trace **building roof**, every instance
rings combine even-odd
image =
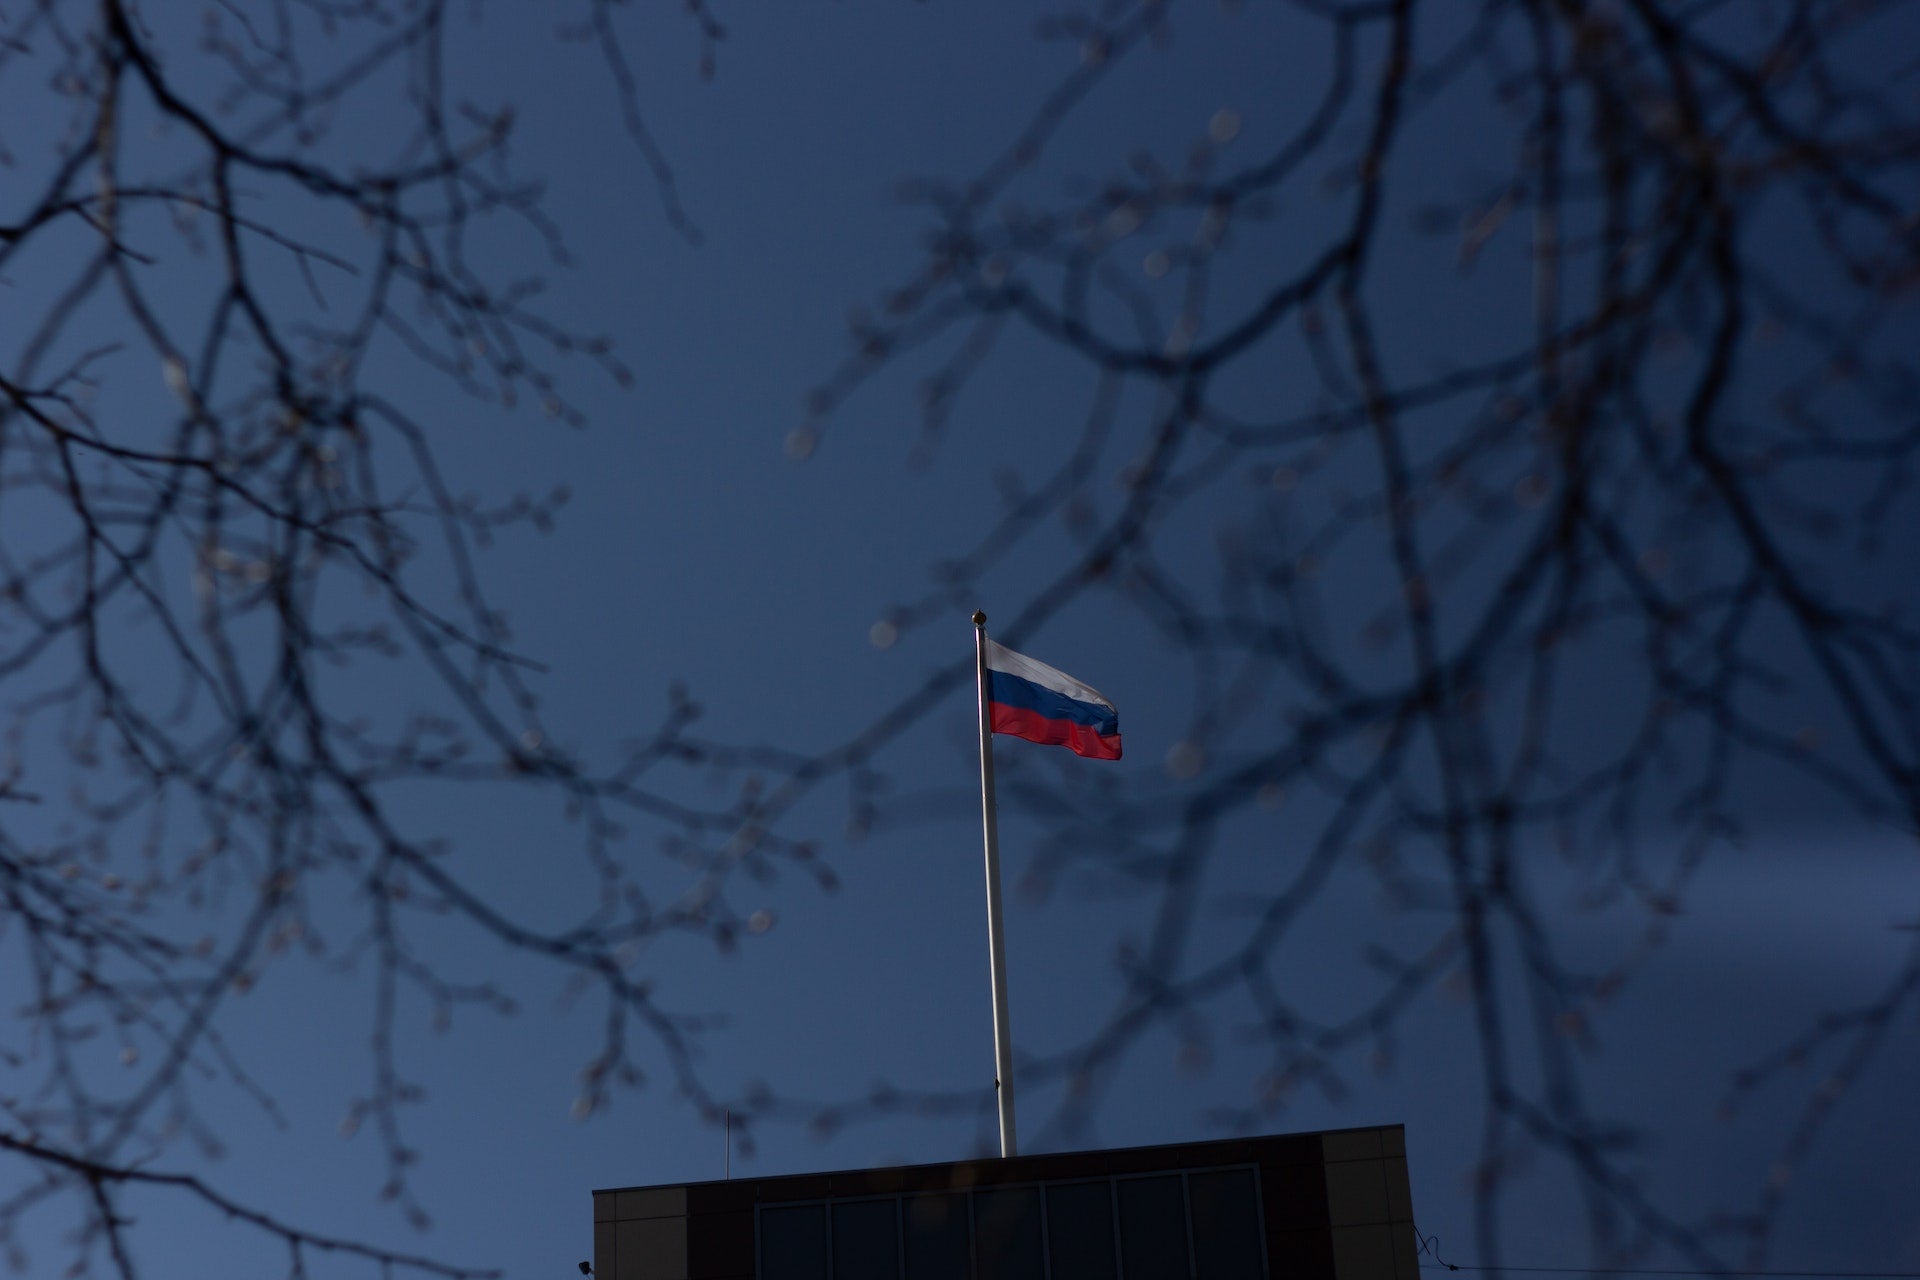
[[[1163,1145],[595,1190],[595,1274],[602,1280],[779,1280],[787,1276],[840,1280],[958,1275],[980,1280],[1027,1274],[1046,1280],[1066,1274],[1115,1275],[1131,1257],[1141,1272],[1146,1252],[1186,1240],[1186,1271],[1202,1278],[1286,1276],[1294,1280],[1419,1280],[1403,1128],[1396,1125]]]

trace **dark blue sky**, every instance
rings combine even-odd
[[[1083,55],[1074,41],[1036,38],[1033,5],[843,2],[728,8],[710,82],[690,23],[671,13],[619,13],[641,107],[698,241],[675,230],[595,48],[555,38],[545,6],[490,6],[453,38],[452,76],[482,103],[515,103],[512,163],[539,181],[571,261],[554,266],[524,229],[500,228],[468,246],[496,278],[544,275],[541,307],[580,332],[608,334],[633,380],[624,388],[580,357],[556,363],[583,426],[469,399],[390,343],[363,374],[429,428],[451,490],[492,501],[568,490],[553,531],[507,530],[480,568],[528,658],[550,742],[593,760],[652,730],[684,681],[712,739],[814,753],[838,746],[947,665],[970,661],[972,605],[1006,622],[1032,606],[1078,545],[1064,520],[1042,525],[939,620],[892,633],[874,625],[936,585],[931,567],[972,547],[1002,509],[1008,472],[1032,484],[1067,457],[1099,388],[1089,368],[1016,331],[966,391],[930,463],[918,458],[920,355],[863,386],[797,451],[808,397],[846,358],[848,317],[914,272],[933,219],[903,199],[903,178],[963,180],[992,163]],[[224,1012],[224,1034],[283,1119],[216,1082],[189,1084],[219,1156],[184,1135],[155,1165],[191,1168],[300,1222],[531,1277],[567,1274],[590,1250],[590,1189],[720,1177],[723,1143],[660,1071],[591,1117],[573,1115],[601,1006],[459,923],[425,921],[418,938],[449,980],[496,976],[519,1006],[511,1018],[465,1009],[440,1033],[423,1002],[403,999],[399,1059],[426,1099],[402,1114],[432,1232],[417,1236],[377,1194],[384,1173],[374,1136],[341,1123],[369,1086],[367,977],[291,954]],[[1788,772],[1763,765],[1736,784],[1745,842],[1719,844],[1671,916],[1605,894],[1613,865],[1522,851],[1547,922],[1579,965],[1598,973],[1660,942],[1592,1023],[1583,1061],[1595,1112],[1639,1127],[1642,1146],[1624,1158],[1654,1203],[1684,1222],[1751,1205],[1833,1055],[1788,1070],[1724,1115],[1728,1079],[1830,1012],[1865,1004],[1908,959],[1920,906],[1913,832],[1866,823]],[[817,841],[837,891],[790,867],[728,895],[771,927],[726,956],[701,939],[660,940],[635,957],[673,1008],[704,1019],[698,1068],[718,1095],[846,1102],[882,1082],[911,1091],[985,1090],[992,1062],[969,684],[889,741],[877,761],[895,799],[870,833],[850,831],[845,780],[810,791],[783,822]],[[1150,938],[1156,897],[1119,855],[1155,843],[1104,827],[1100,804],[1173,808],[1187,779],[1182,743],[1207,741],[1209,770],[1244,761],[1291,704],[1270,689],[1224,728],[1195,708],[1232,702],[1118,591],[1089,590],[1011,643],[1101,689],[1119,706],[1128,758],[1111,766],[1001,740],[1012,1016],[1018,1060],[1059,1053],[1099,1028],[1119,996],[1115,955]],[[1465,990],[1443,978],[1399,1015],[1387,1055],[1369,1038],[1335,1060],[1340,1090],[1278,1081],[1241,996],[1144,1032],[1107,1076],[1090,1126],[1060,1128],[1067,1090],[1051,1079],[1022,1095],[1023,1146],[1153,1143],[1212,1136],[1232,1112],[1270,1131],[1405,1122],[1419,1224],[1452,1260],[1474,1262],[1471,1200],[1483,1087]],[[1224,157],[1265,155],[1302,124],[1330,75],[1327,44],[1285,6],[1249,3],[1182,10],[1164,48],[1138,50],[1068,119],[1019,193],[1037,204],[1092,190],[1139,148],[1174,163],[1212,129]],[[1482,200],[1514,163],[1514,136],[1474,77],[1420,107],[1372,277],[1384,350],[1411,380],[1524,341],[1532,283],[1517,225],[1463,265],[1457,224],[1424,234],[1421,207]],[[1797,1170],[1768,1261],[1776,1268],[1920,1271],[1918,1029],[1909,1003]],[[443,835],[462,876],[539,928],[571,922],[594,887],[556,797],[464,784],[406,787],[394,799],[414,835]],[[1275,978],[1304,1016],[1339,1019],[1379,989],[1367,949],[1432,946],[1440,925],[1392,896],[1359,852],[1341,862],[1274,962]],[[1324,780],[1231,814],[1218,833],[1190,964],[1224,946],[1299,864],[1333,808]],[[1169,578],[1202,594],[1220,586],[1216,549],[1273,502],[1304,526],[1341,503],[1366,461],[1337,453],[1296,492],[1270,456],[1178,509],[1157,545]],[[735,1174],[959,1158],[991,1144],[991,1112],[757,1127]],[[1322,242],[1341,214],[1350,133],[1256,225],[1214,282],[1213,315],[1230,315]],[[147,1274],[253,1274],[277,1264],[272,1246],[158,1196],[132,1197]],[[1586,1211],[1563,1162],[1521,1156],[1505,1220],[1509,1262],[1549,1267],[1588,1261]],[[1291,328],[1222,375],[1220,402],[1257,418],[1305,412],[1325,390]],[[1330,554],[1338,646],[1364,675],[1396,667],[1398,649],[1365,650],[1362,624],[1392,592],[1366,545]],[[1098,520],[1116,513],[1159,405],[1131,387],[1086,497]],[[1568,698],[1599,740],[1613,732],[1642,654],[1604,641]],[[0,132],[29,172],[66,120],[38,82],[0,77]],[[328,686],[340,714],[381,715],[425,697],[418,666],[370,664]],[[63,277],[53,248],[7,267],[0,358],[16,359],[19,321]],[[99,393],[109,412],[148,413],[164,382],[137,347],[108,360]],[[642,815],[614,853],[665,896],[690,882]],[[1836,552],[1820,571],[1908,601],[1913,554],[1871,563]],[[335,119],[322,151],[347,156],[387,144],[380,110]],[[199,262],[170,246],[171,304],[191,315]],[[356,904],[338,886],[316,897],[313,920],[350,935]],[[69,1221],[56,1209],[22,1241],[41,1274]],[[1757,242],[1791,280],[1799,230],[1786,218]],[[662,783],[697,799],[738,783],[696,766]],[[1667,865],[1677,837],[1655,821],[1637,837],[1646,863]],[[14,506],[0,531],[24,555],[34,512]],[[1741,394],[1762,402],[1778,371],[1747,366]],[[106,309],[71,340],[123,341]],[[1852,480],[1814,483],[1805,496],[1857,500]],[[451,599],[429,551],[418,581]],[[1784,694],[1775,711],[1791,735],[1799,704]]]

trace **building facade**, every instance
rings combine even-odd
[[[594,1191],[594,1273],[607,1280],[1419,1280],[1403,1127],[1391,1126],[1172,1145]]]

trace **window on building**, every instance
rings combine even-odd
[[[1188,1174],[1187,1181],[1196,1280],[1259,1280],[1263,1273],[1263,1227],[1258,1190],[1252,1170],[1241,1169]]]
[[[831,1251],[834,1280],[899,1280],[898,1202],[892,1199],[835,1203],[832,1207]]]
[[[1127,1280],[1190,1280],[1190,1267],[1183,1181],[1179,1174],[1122,1179],[1117,1183],[1123,1268]]]
[[[1105,1181],[1047,1185],[1045,1190],[1050,1280],[1117,1280],[1113,1206],[1114,1187],[1110,1179]]]
[[[1041,1191],[1035,1186],[981,1190],[974,1192],[975,1254],[980,1276],[1004,1280],[1045,1280],[1041,1218]]]
[[[902,1201],[906,1280],[969,1280],[972,1274],[970,1252],[971,1235],[969,1197],[965,1192],[912,1195]]]
[[[758,1214],[759,1280],[1265,1280],[1263,1215],[1257,1174],[1249,1167],[1018,1185],[763,1207]]]
[[[829,1280],[825,1205],[814,1204],[794,1207],[765,1208],[759,1215],[759,1240],[760,1276],[763,1280]]]

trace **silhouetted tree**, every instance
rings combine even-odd
[[[1729,1242],[1760,1257],[1794,1164],[1920,989],[1917,951],[1866,1007],[1835,1012],[1735,1078],[1733,1102],[1798,1059],[1828,1059],[1749,1210],[1721,1224],[1683,1221],[1649,1197],[1587,1082],[1587,1037],[1760,787],[1790,786],[1860,820],[1920,830],[1920,637],[1904,610],[1913,499],[1916,122],[1898,5],[1825,0],[1679,5],[1647,0],[1298,0],[1246,8],[1287,32],[1286,64],[1319,94],[1297,120],[1219,105],[1178,155],[1143,147],[1089,185],[1060,138],[1197,15],[1164,0],[1104,0],[1042,23],[1079,56],[1000,157],[972,178],[912,189],[930,224],[924,265],[856,321],[853,355],[815,394],[788,450],[811,455],[844,402],[876,377],[921,376],[924,461],[964,428],[963,397],[1015,343],[1092,386],[1084,423],[1050,472],[1008,476],[1006,510],[875,628],[876,640],[966,615],[1013,557],[1045,584],[995,621],[1013,644],[1096,594],[1122,603],[1190,665],[1195,721],[1156,778],[1012,777],[1006,799],[1057,817],[1036,861],[1041,882],[1088,863],[1132,880],[1154,905],[1149,936],[1119,954],[1121,996],[1092,1035],[1023,1069],[1061,1084],[1061,1130],[1083,1125],[1147,1032],[1168,1028],[1200,1049],[1222,1010],[1252,1011],[1271,1070],[1240,1120],[1260,1119],[1300,1086],[1338,1089],[1355,1049],[1390,1056],[1402,1012],[1442,983],[1464,992],[1481,1051],[1478,1261],[1498,1264],[1503,1195],[1524,1152],[1551,1152],[1578,1178],[1602,1259],[1667,1250],[1715,1268]],[[586,1110],[653,1053],[696,1107],[760,1123],[798,1112],[828,1124],[900,1108],[989,1109],[990,1092],[893,1089],[834,1104],[716,1096],[691,1062],[691,1031],[627,965],[632,948],[662,934],[750,932],[725,892],[734,873],[815,864],[792,810],[824,783],[850,780],[857,823],[885,815],[887,746],[971,680],[959,661],[823,753],[699,741],[687,698],[626,758],[596,767],[555,748],[470,553],[501,523],[548,521],[560,495],[487,509],[455,497],[435,461],[436,425],[379,371],[399,355],[471,396],[573,418],[560,367],[582,362],[624,379],[607,343],[540,311],[535,281],[499,278],[482,238],[516,233],[560,257],[560,231],[509,162],[512,115],[450,89],[459,7],[440,0],[214,4],[191,23],[136,0],[33,0],[0,17],[0,84],[44,113],[1,117],[0,270],[13,282],[0,354],[0,670],[11,714],[0,814],[0,926],[17,1017],[0,1043],[0,1147],[26,1175],[0,1204],[0,1235],[55,1203],[81,1208],[76,1265],[135,1274],[122,1200],[152,1190],[197,1200],[285,1243],[295,1272],[320,1250],[444,1276],[461,1267],[316,1233],[167,1160],[203,1130],[195,1089],[256,1090],[220,1034],[222,1006],[292,948],[362,961],[373,995],[371,1082],[354,1116],[385,1143],[388,1195],[415,1216],[392,1022],[403,991],[441,1008],[506,1003],[496,986],[446,977],[419,932],[448,915],[571,974],[604,1001],[606,1036],[587,1065]],[[567,929],[528,926],[398,816],[398,797],[424,780],[542,789],[567,805],[602,892]],[[1370,1000],[1335,1017],[1309,1013],[1274,958],[1344,864],[1364,866],[1406,910]],[[1593,889],[1640,904],[1645,929],[1606,964],[1569,955],[1548,901],[1552,858]],[[611,0],[574,0],[557,19],[610,74],[669,223],[692,235],[641,113]],[[699,889],[663,902],[607,849],[627,813],[666,827]],[[355,684],[379,658],[403,658],[425,710],[398,720]],[[658,781],[665,765],[770,777],[703,804]],[[1229,853],[1281,825],[1302,855],[1235,885]],[[337,121],[389,112],[384,155]],[[1258,908],[1223,922],[1205,904],[1223,886]],[[709,58],[719,25],[693,0],[685,15]]]
[[[386,1196],[418,1222],[400,1112],[419,1093],[393,1052],[400,1001],[507,1006],[494,984],[448,978],[418,928],[450,917],[572,974],[605,1000],[605,1041],[589,1058],[582,1110],[633,1069],[634,1045],[651,1043],[697,1107],[715,1105],[688,1065],[686,1027],[628,967],[633,948],[670,931],[728,939],[744,928],[720,891],[661,903],[605,851],[623,809],[695,839],[739,829],[746,802],[669,800],[651,789],[653,765],[688,753],[686,699],[630,757],[595,772],[553,747],[470,553],[503,523],[546,523],[564,493],[484,509],[452,495],[435,460],[445,406],[410,402],[393,357],[439,373],[443,390],[575,419],[559,369],[570,360],[627,381],[606,341],[540,311],[536,279],[502,278],[498,237],[517,237],[562,263],[561,235],[509,161],[510,111],[471,103],[455,88],[464,5],[313,0],[184,9],[134,0],[32,0],[0,14],[1,271],[7,279],[0,351],[0,674],[9,704],[0,809],[0,952],[10,1016],[0,1042],[0,1148],[8,1174],[0,1228],[15,1264],[35,1214],[80,1212],[74,1269],[135,1274],[125,1197],[169,1191],[285,1242],[294,1275],[317,1253],[358,1255],[381,1269],[465,1276],[461,1266],[318,1233],[172,1160],[181,1142],[218,1142],[201,1109],[208,1090],[267,1099],[222,1037],[223,1007],[290,950],[358,964],[373,999],[372,1057],[364,1094],[347,1123],[377,1131],[387,1156]],[[394,806],[420,780],[551,791],[567,805],[601,891],[565,929],[527,925],[512,903],[490,899]],[[642,118],[611,3],[553,5],[549,20],[613,80],[669,221],[691,235]],[[379,693],[381,659],[405,659],[409,714],[394,716]],[[698,0],[682,14],[708,57],[721,29]],[[793,852],[769,836],[754,857]]]
[[[1771,793],[1831,820],[1920,832],[1920,635],[1910,614],[1920,421],[1914,365],[1920,166],[1910,14],[1877,3],[1677,4],[1651,0],[1526,0],[1464,4],[1301,0],[1226,9],[1316,100],[1295,119],[1154,91],[1156,49],[1217,16],[1170,3],[1087,3],[1041,25],[1080,57],[997,159],[971,177],[912,186],[928,227],[923,265],[854,320],[853,351],[788,442],[797,457],[828,446],[835,413],[875,380],[918,378],[922,463],[966,440],[965,396],[1007,364],[1016,378],[1091,388],[1078,437],[1051,442],[1049,470],[1007,472],[1003,514],[875,628],[882,642],[991,598],[1013,643],[1082,606],[1125,611],[1187,664],[1196,711],[1161,780],[1025,782],[1051,834],[1038,853],[1042,880],[1079,864],[1130,877],[1156,905],[1147,937],[1120,957],[1121,994],[1093,1034],[1028,1066],[1031,1081],[1064,1081],[1063,1123],[1082,1122],[1150,1030],[1204,1040],[1208,1025],[1252,1020],[1272,1071],[1240,1119],[1268,1117],[1297,1085],[1338,1089],[1358,1050],[1391,1056],[1402,1011],[1444,983],[1467,996],[1483,1081],[1474,1260],[1497,1266],[1510,1176],[1532,1152],[1562,1160],[1586,1198],[1596,1258],[1616,1264],[1666,1249],[1702,1268],[1760,1261],[1794,1168],[1891,1029],[1920,1008],[1920,950],[1913,949],[1864,1007],[1835,1011],[1729,1081],[1729,1107],[1801,1060],[1822,1064],[1745,1206],[1709,1222],[1680,1218],[1644,1193],[1630,1123],[1592,1103],[1593,1026],[1662,937],[1700,867]],[[1277,959],[1344,863],[1367,868],[1402,911],[1369,1001],[1331,1018]],[[1643,925],[1599,963],[1554,928],[1570,886],[1637,906]],[[883,759],[890,736],[968,673],[959,661],[828,761],[852,769]],[[1138,119],[1192,121],[1190,143],[1089,154],[1087,138],[1124,103]],[[868,1107],[991,1105],[983,1099],[885,1093]],[[1296,851],[1249,879],[1246,846]],[[1222,919],[1209,896],[1256,904]]]

